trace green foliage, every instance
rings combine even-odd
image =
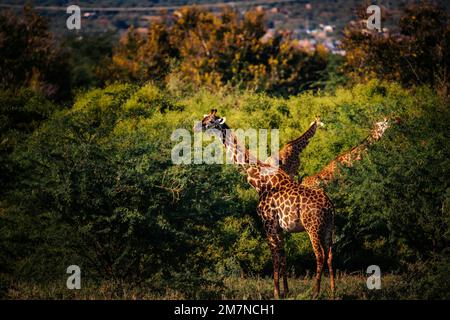
[[[448,129],[449,107],[428,89],[416,89],[411,98],[410,107],[401,114],[401,123],[391,128],[383,139],[371,148],[367,158],[348,170],[341,180],[329,189],[338,207],[342,209],[338,222],[339,247],[348,264],[366,265],[368,257],[376,264],[392,266],[403,263],[429,259],[433,254],[442,252],[449,246],[450,212],[448,206],[448,177],[450,165],[449,161],[450,151],[448,147]]]
[[[219,222],[215,241],[213,248],[218,251],[214,253],[217,272],[225,276],[246,274],[244,273],[260,274],[266,266],[268,261],[270,261],[270,250],[266,244],[258,225],[252,217],[248,216],[238,217],[230,216]]]
[[[336,265],[337,269],[360,270],[370,264],[379,264],[383,271],[404,269],[412,262],[425,261],[448,247],[449,226],[448,147],[448,106],[429,89],[404,90],[398,84],[373,82],[350,89],[337,88],[334,93],[305,93],[287,98],[275,98],[262,93],[201,90],[194,94],[181,96],[150,84],[143,85],[117,84],[79,94],[72,108],[54,112],[49,119],[16,143],[9,156],[14,166],[14,182],[1,199],[1,257],[5,259],[1,272],[5,289],[13,281],[35,282],[58,281],[69,264],[78,264],[89,281],[112,279],[151,287],[155,294],[163,294],[170,289],[186,297],[220,297],[230,276],[270,275],[272,268],[270,255],[255,208],[257,196],[234,165],[172,165],[171,150],[175,143],[169,139],[175,128],[190,128],[210,107],[217,107],[232,128],[280,128],[281,146],[308,128],[315,115],[320,115],[326,127],[318,132],[302,156],[302,164],[299,174],[311,174],[320,169],[339,153],[355,145],[369,133],[373,123],[386,115],[398,117],[402,122],[389,128],[384,138],[371,147],[365,160],[346,170],[328,191],[337,208]],[[288,269],[299,275],[314,269],[314,256],[306,233],[287,236]],[[32,100],[38,109],[47,110],[45,100]],[[446,263],[442,261],[437,270],[444,272]],[[422,283],[435,279],[425,274]]]
[[[0,90],[0,179],[4,187],[0,191],[1,196],[8,188],[10,183],[14,181],[16,168],[14,163],[10,158],[11,153],[15,150],[16,146],[22,142],[30,134],[39,127],[41,123],[49,117],[57,108],[53,103],[49,101],[42,95],[30,89],[23,88],[19,89],[4,89]]]
[[[109,33],[98,35],[70,35],[63,39],[62,46],[69,49],[69,56],[71,83],[74,88],[86,88],[95,87],[103,84],[104,73],[110,61],[112,55],[113,43],[115,43],[115,37]]]
[[[170,153],[176,142],[169,138],[176,128],[190,129],[213,106],[225,117],[232,128],[280,129],[280,146],[302,134],[317,115],[325,124],[302,154],[298,176],[314,174],[342,152],[360,143],[369,133],[374,123],[386,117],[401,120],[390,127],[381,140],[370,146],[363,160],[348,168],[342,168],[340,175],[326,188],[336,207],[335,269],[359,272],[372,264],[380,265],[383,275],[383,290],[367,291],[364,275],[350,276],[337,272],[338,299],[448,298],[450,226],[449,148],[448,57],[449,32],[448,13],[426,3],[406,9],[399,23],[399,34],[376,34],[349,28],[343,40],[346,57],[332,56],[319,44],[314,52],[301,51],[286,33],[267,33],[264,13],[250,10],[243,16],[230,9],[217,14],[197,7],[185,8],[151,26],[146,37],[132,28],[114,49],[110,35],[67,39],[60,47],[55,44],[46,20],[26,6],[20,17],[6,11],[0,15],[0,224],[0,296],[16,298],[89,298],[271,298],[272,282],[267,276],[272,272],[271,258],[259,218],[255,214],[257,195],[234,165],[173,165]],[[286,235],[287,267],[293,278],[293,298],[309,298],[315,260],[307,233]],[[85,285],[83,293],[69,293],[64,287],[67,265],[80,265]],[[345,89],[347,77],[366,82]],[[57,106],[47,98],[63,100],[72,107]],[[72,104],[71,83],[80,90]],[[68,56],[62,47],[69,47],[72,55]]]

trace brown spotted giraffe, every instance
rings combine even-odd
[[[272,165],[278,161],[280,167],[293,179],[297,173],[300,163],[299,155],[306,147],[309,143],[310,139],[314,136],[318,127],[322,127],[325,125],[321,122],[319,117],[316,117],[315,121],[313,121],[307,131],[304,132],[300,137],[289,142],[282,148],[278,154],[269,158],[267,162]]]
[[[390,126],[387,116],[382,121],[375,123],[373,130],[359,145],[343,153],[334,159],[319,172],[311,176],[306,177],[301,180],[302,185],[312,188],[318,188],[322,186],[325,186],[336,177],[339,173],[340,166],[351,167],[354,162],[361,160],[363,155],[367,149],[369,145],[381,138],[386,130]],[[394,121],[398,123],[398,120]]]
[[[285,171],[277,166],[257,161],[252,161],[248,150],[237,141],[236,136],[229,134],[229,128],[225,123],[225,118],[217,117],[217,110],[213,109],[210,114],[204,116],[200,126],[202,130],[215,129],[222,139],[225,148],[231,151],[235,160],[244,159],[238,163],[246,170],[248,182],[259,192],[259,202],[256,210],[262,220],[272,254],[274,269],[274,295],[277,300],[280,295],[280,289],[279,280],[281,275],[283,282],[283,298],[288,292],[288,286],[286,270],[286,258],[284,250],[284,242],[282,232],[299,232],[306,231],[310,238],[316,258],[316,282],[313,298],[317,297],[320,291],[320,285],[323,266],[326,258],[330,274],[330,284],[332,295],[334,297],[334,275],[332,265],[332,242],[334,226],[334,208],[330,200],[322,189],[311,189],[301,185],[293,180]],[[198,126],[193,129],[199,130]]]

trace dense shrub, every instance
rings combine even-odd
[[[321,115],[327,129],[318,131],[303,155],[299,174],[312,174],[341,152],[356,144],[369,133],[373,123],[386,114],[401,118],[401,124],[390,128],[384,139],[372,146],[366,159],[344,173],[328,190],[337,207],[336,264],[337,269],[360,270],[371,264],[379,264],[384,272],[406,269],[406,263],[427,259],[448,247],[448,153],[448,107],[429,89],[406,90],[395,84],[372,82],[352,89],[337,89],[335,94],[318,94],[306,93],[286,99],[269,97],[263,93],[210,91],[202,90],[193,95],[179,96],[149,84],[142,86],[118,84],[80,94],[71,109],[58,111],[14,149],[11,158],[16,167],[15,182],[4,196],[1,219],[1,255],[6,258],[1,271],[5,280],[45,281],[62,279],[69,264],[79,264],[87,280],[111,279],[149,284],[155,291],[162,292],[169,287],[193,297],[205,297],[200,288],[220,285],[222,279],[232,276],[270,274],[272,269],[270,255],[255,209],[257,196],[234,165],[172,165],[170,155],[174,143],[169,138],[175,128],[189,128],[211,107],[217,107],[232,128],[280,128],[281,144],[300,135],[316,115]],[[307,235],[287,236],[288,268],[299,276],[314,267],[314,259]]]
[[[407,263],[429,259],[434,254],[443,252],[449,245],[450,211],[448,207],[449,195],[448,175],[450,167],[449,159],[450,151],[447,142],[449,138],[448,132],[449,106],[434,96],[431,90],[416,89],[410,97],[409,106],[400,115],[400,123],[388,130],[385,137],[371,148],[366,158],[352,168],[346,169],[346,174],[328,189],[340,210],[338,224],[339,246],[341,255],[349,265],[354,264],[367,265],[369,260],[386,268],[397,266],[405,268]]]

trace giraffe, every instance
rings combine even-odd
[[[279,161],[280,166],[293,180],[297,172],[300,165],[299,155],[306,147],[309,143],[310,139],[314,136],[318,127],[322,127],[325,125],[321,122],[319,117],[316,117],[315,121],[312,122],[309,127],[300,137],[289,142],[281,149],[278,155],[271,156],[267,161],[269,164],[273,165],[277,161]]]
[[[386,130],[390,127],[388,117],[384,117],[383,121],[376,122],[370,134],[357,146],[343,153],[334,159],[319,172],[311,176],[301,179],[301,184],[310,188],[318,188],[322,186],[326,186],[330,181],[332,181],[339,172],[340,165],[341,166],[351,167],[354,162],[361,160],[364,153],[367,150],[368,146],[381,138]],[[398,118],[393,122],[398,124]]]
[[[334,298],[334,275],[332,265],[333,254],[332,252],[334,224],[334,209],[333,204],[322,189],[313,189],[303,186],[296,182],[281,168],[275,165],[262,162],[258,160],[250,163],[251,156],[245,146],[240,146],[235,136],[226,133],[229,128],[224,119],[217,115],[217,109],[212,109],[210,113],[204,116],[200,126],[195,126],[194,130],[202,130],[215,129],[222,139],[225,148],[231,151],[234,159],[244,159],[239,163],[247,173],[247,180],[257,191],[259,195],[257,210],[258,215],[262,219],[273,261],[274,271],[274,296],[277,300],[280,296],[280,275],[283,281],[283,290],[282,297],[286,297],[289,291],[286,270],[286,256],[284,250],[283,232],[301,232],[306,231],[309,236],[316,258],[316,277],[313,298],[317,297],[320,291],[320,284],[324,263],[326,258],[330,276],[330,289]]]

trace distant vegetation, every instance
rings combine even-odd
[[[310,88],[318,81],[323,79],[325,71],[327,54],[324,49],[309,53],[302,51],[295,47],[295,43],[281,33],[265,38],[267,30],[263,12],[249,12],[242,19],[235,11],[226,10],[219,16],[202,9],[186,8],[178,11],[176,22],[171,24],[167,21],[150,26],[147,37],[142,37],[132,30],[116,49],[112,59],[110,79],[140,81],[152,80],[169,82],[177,78],[182,82],[183,87],[197,89],[202,85],[213,89],[226,85],[279,94],[295,93]]]
[[[271,298],[271,257],[255,210],[257,196],[234,165],[172,165],[170,153],[174,143],[169,138],[175,128],[191,129],[194,122],[214,106],[234,128],[280,128],[281,145],[301,134],[316,115],[320,115],[327,128],[318,132],[303,154],[299,176],[313,174],[342,152],[358,144],[369,133],[374,122],[388,115],[399,119],[353,168],[342,168],[342,174],[326,188],[336,207],[336,240],[337,298],[342,299],[449,299],[450,189],[448,179],[450,175],[448,76],[444,49],[450,40],[425,31],[424,24],[430,24],[444,32],[448,32],[448,17],[425,4],[404,13],[436,19],[416,19],[407,35],[406,42],[385,42],[375,35],[364,35],[360,29],[349,29],[344,43],[348,56],[337,57],[319,47],[313,52],[305,52],[293,47],[287,36],[280,34],[266,42],[260,40],[265,33],[264,16],[256,12],[240,17],[230,10],[217,17],[206,11],[185,8],[176,24],[154,24],[146,38],[132,31],[117,44],[106,34],[101,40],[69,38],[60,45],[54,44],[46,22],[28,8],[20,18],[7,13],[0,15],[0,50],[2,74],[0,92],[0,297],[10,298]],[[293,285],[292,298],[306,299],[315,258],[306,234],[290,234],[286,239],[288,266]],[[379,265],[383,274],[383,290],[368,292],[362,272],[371,264]],[[65,289],[66,268],[73,263],[82,267],[83,289],[77,293]],[[408,60],[420,76],[420,83],[397,58],[399,49],[419,58]],[[37,26],[26,33],[18,32],[26,18]],[[437,21],[447,23],[447,27],[433,25]]]
[[[1,58],[0,63],[0,86],[11,88],[27,87],[53,98],[61,98],[65,95],[70,95],[70,80],[67,76],[70,72],[67,55],[56,42],[53,36],[48,29],[49,25],[47,20],[36,13],[30,6],[24,8],[21,16],[16,16],[11,11],[6,11],[0,15],[0,54]]]
[[[449,90],[450,60],[450,12],[440,7],[426,3],[407,7],[398,24],[398,32],[389,32],[380,34],[365,32],[363,24],[350,25],[345,31],[344,46],[347,52],[345,66],[348,72],[357,79],[377,77],[383,79],[397,81],[405,85],[412,85],[429,84],[441,91],[443,95],[447,95]]]

